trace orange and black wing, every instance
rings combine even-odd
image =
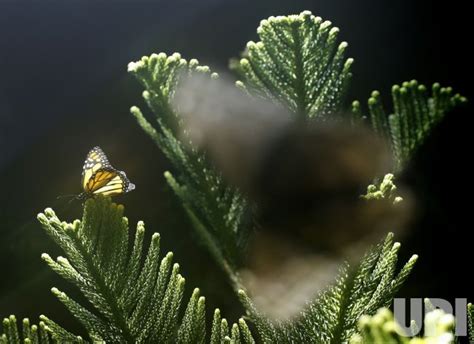
[[[117,195],[128,192],[134,189],[135,185],[130,182],[125,173],[112,167],[105,154],[100,147],[94,147],[88,154],[85,161],[82,174],[82,186],[84,191],[84,195],[92,196],[98,194],[109,196]]]
[[[105,169],[112,168],[105,154],[100,147],[94,147],[88,153],[85,161],[83,166],[82,179],[82,187],[87,193],[87,186],[91,181],[92,176],[100,169]]]
[[[89,180],[84,190],[87,194],[94,195],[101,194],[107,196],[112,196],[128,192],[134,189],[135,185],[130,182],[123,171],[119,171],[111,167],[107,167],[99,170],[95,172]]]

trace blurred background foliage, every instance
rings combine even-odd
[[[13,313],[19,318],[27,316],[34,319],[43,312],[73,332],[81,333],[76,322],[48,290],[54,285],[80,301],[79,292],[55,275],[39,258],[43,251],[57,256],[59,251],[40,228],[35,215],[49,205],[63,218],[72,219],[80,216],[81,204],[55,199],[58,195],[80,192],[80,174],[85,155],[92,146],[100,145],[108,155],[112,164],[124,170],[138,189],[116,200],[124,203],[131,223],[144,220],[150,233],[158,230],[163,238],[163,252],[173,250],[187,281],[187,294],[197,285],[206,296],[208,310],[218,307],[234,322],[243,312],[225,278],[205,250],[201,249],[178,202],[166,184],[162,174],[170,165],[129,114],[129,107],[140,101],[141,88],[126,71],[127,63],[154,52],[179,52],[186,58],[196,58],[218,71],[226,68],[229,58],[238,56],[247,41],[256,39],[256,28],[260,20],[271,15],[297,13],[306,9],[331,21],[341,29],[340,38],[349,42],[348,56],[354,57],[353,79],[347,100],[367,99],[374,88],[389,96],[390,85],[414,78],[427,85],[437,81],[472,99],[465,71],[469,59],[464,43],[468,33],[467,5],[456,0],[447,5],[421,1],[382,2],[373,0],[341,1],[230,0],[225,2],[215,0],[166,2],[158,0],[92,2],[76,0],[65,2],[49,0],[41,2],[2,0],[0,5],[0,178],[2,185],[0,196],[0,317]],[[465,199],[472,191],[467,165],[470,155],[470,134],[472,119],[469,106],[447,116],[420,151],[401,179],[414,190],[419,200],[418,215],[407,238],[403,241],[402,262],[414,251],[421,256],[416,268],[399,297],[474,297],[464,276],[468,265],[470,205]]]

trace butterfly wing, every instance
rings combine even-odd
[[[134,189],[135,185],[131,183],[128,179],[126,175],[123,171],[119,171],[111,167],[106,167],[96,171],[89,180],[85,188],[86,193],[95,195],[100,194],[107,196],[112,196],[128,192]]]
[[[135,185],[130,182],[125,173],[112,167],[105,154],[100,147],[95,147],[88,153],[83,167],[82,178],[82,185],[85,195],[93,195],[100,194],[108,196],[112,196],[128,192],[135,189]]]
[[[112,168],[105,154],[100,147],[96,147],[92,148],[87,155],[86,159],[84,163],[82,175],[82,185],[83,189],[87,192],[89,182],[90,182],[92,177],[98,170]]]

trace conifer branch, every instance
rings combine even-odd
[[[342,343],[349,340],[357,331],[357,322],[362,315],[373,315],[379,308],[389,306],[395,294],[411,272],[418,258],[415,254],[397,273],[396,269],[400,244],[393,241],[393,234],[389,234],[384,241],[367,253],[358,266],[351,268],[347,264],[342,267],[336,282],[315,298],[298,318],[290,322],[280,323],[272,323],[257,311],[253,304],[244,291],[239,292],[240,297],[248,312],[249,317],[255,325],[263,342],[268,343],[276,342],[281,343]]]
[[[454,317],[450,314],[445,314],[442,310],[438,309],[427,313],[424,320],[425,326],[425,333],[430,333],[432,336],[416,337],[405,334],[396,322],[390,310],[386,308],[381,308],[374,316],[362,316],[358,322],[359,333],[353,335],[348,342],[351,344],[366,344],[389,343],[412,344],[455,344],[455,338],[453,333],[454,329]]]
[[[394,182],[395,178],[394,174],[386,174],[381,182],[374,184],[370,184],[367,188],[367,193],[361,197],[367,200],[387,200],[394,204],[394,205],[400,203],[404,199],[397,194],[397,187]]]
[[[239,319],[238,324],[233,324],[230,330],[226,318],[221,318],[220,309],[215,309],[214,316],[212,326],[212,335],[210,341],[211,344],[216,344],[228,342],[230,343],[255,344],[255,341],[251,332],[249,328],[244,319]]]
[[[472,303],[469,303],[468,306],[467,310],[468,320],[468,333],[469,339],[470,341],[474,342],[474,307]]]
[[[53,293],[85,328],[93,342],[103,341],[117,343],[205,343],[206,336],[205,298],[200,295],[200,290],[195,288],[182,317],[180,313],[182,306],[185,281],[179,272],[179,265],[173,262],[173,254],[169,253],[160,260],[160,237],[158,233],[152,235],[147,254],[143,254],[144,225],[142,221],[138,223],[133,244],[129,240],[128,220],[123,215],[123,206],[112,203],[110,198],[100,197],[86,201],[82,221],[77,220],[72,223],[61,222],[51,208],[46,210],[37,217],[48,234],[64,251],[66,257],[58,257],[55,261],[47,254],[42,255],[43,260],[56,272],[64,278],[78,287],[93,307],[89,309],[78,303],[56,288],[52,288]],[[74,336],[46,317],[42,317],[42,323],[54,339],[60,341],[82,341],[82,339]],[[231,338],[251,335],[240,322],[233,327]]]
[[[368,114],[364,115],[357,100],[352,105],[354,121],[368,121],[376,133],[390,141],[395,164],[395,172],[399,172],[406,164],[435,127],[444,117],[447,113],[455,107],[466,102],[466,98],[454,93],[451,87],[442,87],[437,82],[431,86],[431,94],[429,94],[426,86],[417,82],[416,80],[405,82],[400,86],[395,84],[392,88],[393,111],[388,115],[382,104],[381,97],[379,91],[373,91],[368,101]]]
[[[190,217],[192,224],[218,264],[223,268],[232,280],[236,280],[235,267],[239,265],[245,248],[248,227],[243,225],[243,218],[247,208],[246,202],[237,190],[225,184],[220,175],[211,165],[203,154],[196,151],[189,142],[183,142],[178,133],[182,123],[179,116],[170,105],[181,75],[197,73],[208,74],[211,79],[219,76],[215,73],[211,73],[207,66],[200,66],[197,60],[185,61],[178,53],[170,56],[161,53],[142,58],[139,62],[130,63],[128,69],[142,84],[145,88],[143,96],[148,106],[154,114],[154,120],[148,120],[138,107],[132,107],[131,111],[144,131],[150,136],[173,164],[177,172],[176,177],[167,171],[166,179],[182,203]]]
[[[29,318],[24,318],[21,324],[21,329],[14,315],[10,315],[8,318],[4,318],[2,323],[3,333],[0,337],[0,344],[45,344],[61,342],[57,336],[53,333],[61,334],[61,338],[70,343],[84,343],[84,340],[80,336],[76,336],[70,333],[44,316],[40,316],[41,322],[40,320],[39,325],[31,324]]]
[[[238,86],[258,96],[273,100],[286,106],[300,118],[309,118],[328,115],[338,110],[352,75],[350,70],[354,59],[344,57],[348,45],[346,42],[338,43],[337,37],[339,32],[338,28],[332,26],[332,22],[324,21],[307,10],[297,15],[270,17],[266,20],[262,20],[257,30],[260,41],[247,43],[246,49],[241,59],[231,61],[231,68],[241,77]]]
[[[375,312],[389,304],[412,270],[417,259],[416,254],[398,271],[397,263],[400,244],[394,243],[392,234],[372,250],[355,266],[343,265],[335,283],[319,294],[295,320],[281,323],[273,322],[260,313],[246,294],[236,271],[242,259],[251,225],[244,223],[250,206],[236,189],[226,184],[205,156],[196,149],[183,133],[182,120],[171,104],[181,75],[199,73],[216,79],[218,75],[195,60],[186,61],[177,53],[170,56],[161,53],[130,63],[127,69],[144,85],[143,99],[153,115],[148,117],[137,106],[130,109],[139,124],[173,164],[176,173],[165,172],[165,178],[181,202],[195,230],[216,261],[227,274],[262,342],[267,343],[377,343],[384,341],[402,343],[416,343],[395,333],[393,317],[386,310]],[[64,251],[65,257],[52,258],[47,254],[42,255],[43,260],[58,274],[79,288],[90,304],[86,308],[55,287],[53,293],[85,328],[91,341],[103,341],[117,343],[205,343],[255,343],[255,339],[243,318],[231,325],[222,317],[219,309],[215,309],[210,334],[206,334],[205,299],[196,288],[184,308],[183,301],[185,282],[171,252],[160,259],[160,236],[155,232],[144,254],[144,224],[139,222],[131,243],[128,222],[123,215],[123,209],[102,196],[86,201],[83,218],[72,223],[61,222],[50,208],[37,217],[48,234]],[[338,28],[305,10],[298,15],[271,17],[262,21],[257,31],[259,42],[249,42],[240,60],[231,62],[231,67],[241,78],[235,85],[250,94],[282,104],[295,114],[295,121],[330,116],[341,109],[342,100],[350,80],[353,60],[345,57],[347,42],[338,43]],[[368,115],[364,115],[359,102],[353,102],[353,122],[369,121],[375,132],[390,141],[396,164],[396,172],[400,171],[445,114],[467,99],[435,83],[429,96],[425,86],[412,81],[392,88],[393,110],[390,116],[384,111],[378,91],[374,91],[368,103]],[[4,319],[0,343],[15,343],[86,342],[42,315],[38,326],[30,324],[28,319],[24,319],[21,331],[14,316]],[[392,174],[387,174],[381,182],[370,185],[364,198],[368,200],[387,199],[396,204],[402,200],[397,196]],[[432,319],[440,340],[450,343],[451,323],[438,321],[444,315],[437,313]],[[474,340],[474,308],[469,304],[468,311],[470,338]],[[421,339],[420,343],[432,343],[427,339]]]
[[[170,160],[179,174],[164,173],[166,180],[181,201],[195,230],[216,261],[228,275],[259,335],[263,342],[303,342],[338,343],[349,338],[357,329],[357,320],[363,314],[374,314],[377,309],[388,304],[411,271],[416,261],[416,255],[397,273],[395,268],[399,245],[393,242],[393,236],[389,235],[385,242],[370,252],[356,269],[344,265],[335,284],[313,301],[295,323],[275,324],[261,315],[247,296],[235,270],[236,264],[244,246],[239,246],[249,229],[243,223],[243,217],[248,208],[245,200],[234,190],[226,185],[204,156],[194,149],[191,142],[183,142],[183,136],[179,136],[180,117],[170,106],[181,72],[194,73],[198,71],[197,60],[186,61],[177,54],[168,57],[162,53],[151,55],[129,65],[129,71],[136,76],[145,88],[143,96],[155,119],[149,121],[137,106],[130,109],[140,125]],[[258,30],[260,41],[256,43],[250,42],[242,59],[232,63],[232,67],[242,79],[235,85],[253,95],[259,96],[287,106],[299,118],[311,118],[329,116],[340,108],[343,96],[351,76],[350,67],[353,59],[343,58],[347,43],[336,44],[338,29],[305,11],[299,15],[283,17],[272,17],[262,22]],[[394,181],[389,175],[381,184],[369,187],[366,199],[391,198],[396,201]],[[212,340],[231,341],[235,329],[219,318],[217,313],[214,320]],[[199,71],[212,75],[207,67],[200,67]]]
[[[249,210],[246,200],[235,189],[224,183],[219,173],[210,165],[205,156],[195,150],[190,142],[184,142],[177,132],[181,125],[179,114],[173,111],[171,104],[181,74],[206,73],[212,78],[219,77],[206,66],[200,66],[197,60],[186,61],[177,53],[169,56],[161,52],[129,64],[128,69],[144,86],[143,98],[155,117],[149,120],[137,106],[132,107],[131,111],[141,126],[173,164],[177,172],[176,177],[169,172],[164,176],[182,203],[202,241],[229,277],[236,291],[241,288],[236,272],[246,248],[248,235],[253,228],[244,222]],[[276,101],[282,101],[294,111],[305,117],[314,117],[332,112],[339,105],[351,75],[350,70],[352,59],[343,58],[347,43],[337,44],[338,29],[332,27],[331,23],[304,11],[298,15],[265,19],[258,30],[262,42],[249,43],[246,55],[234,68],[241,76],[244,81],[237,83],[243,88]]]

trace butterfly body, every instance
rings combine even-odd
[[[84,191],[77,197],[81,199],[89,198],[99,194],[107,196],[113,196],[129,192],[135,189],[135,185],[131,183],[124,172],[116,169],[110,164],[105,154],[100,147],[96,146],[90,150],[84,163],[82,175],[82,180],[81,185]]]

